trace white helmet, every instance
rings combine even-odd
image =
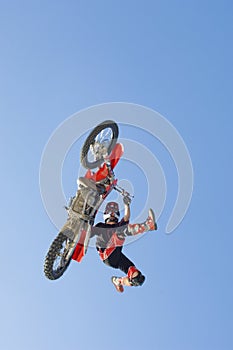
[[[118,222],[120,215],[118,203],[114,202],[110,202],[108,203],[107,203],[104,213],[104,220],[105,222],[110,218],[112,213],[114,213],[115,217],[117,220]]]

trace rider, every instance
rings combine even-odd
[[[125,211],[124,216],[119,222],[120,213],[118,204],[115,202],[111,202],[107,203],[104,213],[104,222],[97,223],[92,229],[92,237],[96,234],[96,246],[101,259],[107,265],[113,268],[122,270],[126,275],[125,277],[119,277],[113,276],[111,280],[117,291],[122,293],[124,290],[124,286],[140,286],[144,283],[145,277],[135,266],[133,262],[128,259],[122,252],[123,245],[126,238],[124,237],[138,234],[152,230],[157,230],[157,225],[155,221],[155,217],[152,209],[150,209],[148,217],[144,223],[136,224],[129,224],[130,212],[130,206],[131,199],[127,196],[124,197]]]

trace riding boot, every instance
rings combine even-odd
[[[122,278],[114,276],[111,279],[111,280],[117,291],[121,293],[124,292],[124,288],[122,282]]]
[[[157,226],[154,213],[152,209],[149,209],[148,217],[144,223],[136,224],[128,224],[128,226],[127,228],[130,235],[134,235],[146,232],[147,231],[157,230]]]

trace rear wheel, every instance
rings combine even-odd
[[[51,280],[55,280],[61,277],[70,264],[71,258],[66,259],[66,256],[68,252],[69,248],[69,240],[61,231],[52,243],[46,256],[44,264],[44,272],[46,277]]]
[[[117,141],[119,133],[118,125],[112,120],[107,120],[100,124],[94,128],[87,138],[82,148],[81,153],[81,162],[84,167],[88,169],[92,169],[98,167],[102,164],[104,160],[104,156],[109,155],[111,152]]]

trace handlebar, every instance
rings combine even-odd
[[[132,195],[124,189],[121,187],[117,185],[113,187],[117,192],[118,192],[124,197],[134,198],[134,195]]]

